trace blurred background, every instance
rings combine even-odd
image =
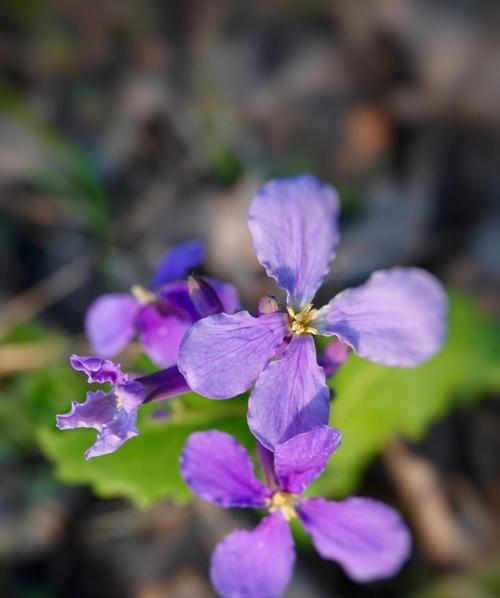
[[[415,371],[392,373],[351,359],[332,382],[338,396],[333,402],[333,420],[350,440],[318,488],[326,495],[363,494],[382,498],[402,510],[416,540],[412,557],[395,579],[362,586],[350,582],[336,565],[321,560],[299,536],[300,560],[287,598],[359,597],[492,598],[500,595],[500,301],[500,4],[494,0],[373,0],[367,4],[343,0],[210,1],[2,0],[0,36],[0,595],[8,597],[203,598],[213,596],[206,574],[212,546],[234,526],[252,527],[252,514],[218,510],[198,501],[180,506],[189,496],[178,479],[167,480],[178,456],[177,429],[160,417],[145,418],[140,436],[115,455],[83,463],[82,450],[92,442],[92,431],[56,432],[53,417],[84,397],[85,383],[68,369],[68,354],[89,352],[82,330],[85,311],[90,301],[105,291],[126,291],[133,283],[147,283],[158,257],[176,242],[199,237],[207,243],[206,273],[235,283],[247,308],[271,288],[254,255],[245,222],[248,204],[256,188],[270,177],[310,171],[338,188],[342,202],[342,240],[336,261],[317,302],[321,304],[342,288],[361,283],[372,270],[397,265],[419,265],[435,273],[451,292],[452,308],[450,341],[440,356]],[[139,352],[133,346],[121,360],[128,367],[141,367]]]

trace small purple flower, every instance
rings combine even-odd
[[[100,357],[110,358],[120,352],[131,340],[137,334],[146,353],[158,365],[168,367],[176,364],[180,343],[186,331],[192,323],[200,319],[200,314],[190,299],[187,282],[182,280],[191,269],[197,267],[203,259],[204,251],[203,244],[197,240],[175,246],[161,260],[148,290],[137,285],[132,288],[131,294],[114,293],[101,296],[90,305],[85,318],[85,329],[93,352]],[[233,313],[240,305],[234,286],[210,279],[210,283],[227,313]]]
[[[56,416],[57,426],[60,430],[79,428],[95,428],[98,432],[97,440],[84,454],[86,459],[116,451],[124,442],[139,434],[136,426],[137,410],[143,402],[175,396],[189,390],[183,377],[176,367],[134,380],[127,374],[122,371],[120,366],[110,361],[94,357],[71,355],[70,362],[73,368],[86,374],[89,383],[111,383],[111,388],[107,393],[100,390],[88,392],[84,403],[73,401],[69,413]]]
[[[189,488],[200,497],[221,507],[264,508],[269,512],[254,531],[235,530],[217,545],[212,556],[210,574],[212,582],[219,594],[225,598],[276,598],[283,593],[291,578],[295,557],[293,542],[287,521],[298,518],[321,556],[339,563],[350,577],[361,583],[394,575],[412,550],[410,534],[398,513],[391,508],[373,499],[355,497],[336,502],[315,498],[304,498],[303,493],[309,484],[321,474],[330,456],[339,447],[341,436],[339,431],[325,426],[320,426],[277,445],[274,454],[264,449],[263,467],[268,481],[265,485],[255,478],[248,453],[231,435],[215,430],[194,433],[189,437],[181,455],[181,473]]]
[[[259,317],[254,317],[244,310],[233,315],[221,314],[205,318],[192,326],[184,338],[179,355],[179,366],[191,388],[200,394],[215,399],[226,399],[244,392],[254,384],[249,400],[248,423],[255,436],[269,449],[300,433],[329,421],[329,394],[324,371],[317,362],[313,335],[335,336],[361,356],[383,365],[409,367],[418,365],[439,350],[446,332],[446,296],[439,282],[431,274],[416,268],[395,268],[374,273],[364,285],[343,291],[320,310],[313,308],[312,300],[327,271],[339,240],[338,226],[339,204],[336,192],[309,174],[293,178],[270,181],[258,191],[251,204],[248,222],[258,259],[267,271],[288,294],[286,313],[275,311],[276,304],[267,297],[259,306]]]

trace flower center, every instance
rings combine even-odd
[[[272,497],[269,501],[267,507],[271,513],[277,511],[275,510],[280,510],[282,514],[287,521],[293,520],[297,515],[295,508],[296,495],[285,492],[279,491],[274,493]]]
[[[156,302],[156,297],[153,293],[143,287],[139,285],[133,285],[131,289],[131,293],[138,302],[143,305],[148,305]]]
[[[312,303],[305,306],[302,310],[297,313],[295,311],[291,306],[287,306],[288,318],[288,322],[291,329],[296,335],[311,334],[318,334],[318,330],[314,327],[308,326],[319,310],[314,308]]]

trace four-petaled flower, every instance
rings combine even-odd
[[[334,190],[309,174],[293,178],[270,181],[259,190],[251,204],[248,222],[258,259],[268,272],[287,293],[286,313],[272,312],[267,301],[265,312],[254,318],[245,310],[232,315],[220,314],[200,320],[189,329],[182,343],[179,355],[179,366],[192,390],[210,398],[226,399],[244,392],[254,384],[249,400],[248,423],[253,433],[263,445],[270,449],[296,435],[328,422],[329,396],[323,368],[317,364],[313,335],[335,336],[361,356],[380,364],[403,367],[416,366],[431,356],[441,347],[445,334],[446,296],[440,284],[432,275],[418,268],[397,268],[375,272],[364,285],[343,291],[318,311],[313,307],[312,300],[327,271],[339,239],[338,225],[339,203]]]
[[[410,552],[411,542],[409,532],[397,512],[384,504],[369,498],[351,498],[336,502],[315,498],[303,498],[302,494],[308,485],[321,474],[329,458],[339,445],[341,436],[339,431],[325,426],[319,426],[277,445],[274,454],[264,448],[262,462],[267,482],[266,486],[254,477],[252,465],[247,451],[228,434],[215,430],[194,433],[189,437],[181,456],[180,464],[182,476],[192,491],[202,498],[223,507],[243,507],[266,508],[269,512],[254,531],[235,530],[217,545],[211,559],[210,576],[215,589],[225,598],[275,598],[281,595],[290,581],[295,557],[293,542],[287,521],[297,517],[312,539],[314,545],[321,556],[339,563],[350,577],[357,581],[364,582],[390,576],[397,572]]]
[[[200,315],[190,299],[187,282],[182,279],[203,260],[204,250],[203,245],[198,241],[191,241],[176,246],[162,257],[148,289],[135,285],[130,294],[122,293],[114,293],[102,295],[89,306],[85,320],[85,328],[93,353],[100,357],[111,358],[120,352],[132,339],[137,333],[144,350],[155,363],[166,368],[176,364],[180,343],[186,331],[192,323],[200,319]],[[210,283],[217,293],[227,313],[233,313],[239,306],[239,299],[233,286],[210,278]]]

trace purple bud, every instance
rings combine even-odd
[[[205,280],[199,277],[193,275],[188,278],[188,288],[191,300],[202,318],[212,315],[222,313],[224,310],[221,300],[210,284]]]
[[[326,346],[318,360],[319,365],[323,367],[327,377],[332,376],[346,360],[349,354],[350,347],[347,344],[335,339]]]

